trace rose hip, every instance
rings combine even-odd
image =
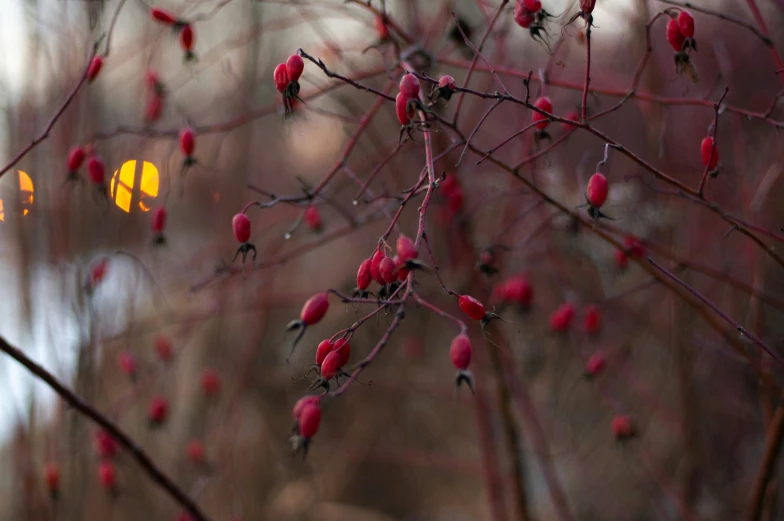
[[[105,180],[105,169],[104,164],[100,157],[92,153],[88,161],[88,171],[90,179],[94,184],[99,185],[103,185]]]
[[[411,99],[402,92],[399,92],[396,97],[396,114],[401,125],[405,126],[410,124],[410,118],[408,114],[408,101]]]
[[[613,435],[617,441],[624,441],[633,437],[636,435],[636,430],[630,417],[624,414],[619,414],[612,419],[611,428]]]
[[[160,425],[164,423],[168,417],[169,405],[167,400],[160,396],[152,398],[148,408],[148,419],[151,425],[154,426]]]
[[[100,56],[95,56],[91,61],[88,67],[86,77],[88,83],[92,83],[95,79],[99,73],[102,67],[103,63],[103,58]]]
[[[535,101],[534,106],[540,110],[549,113],[553,113],[553,106],[549,98],[545,96],[541,96]],[[538,112],[533,112],[533,122],[537,123],[536,128],[543,131],[549,124],[548,117]]]
[[[714,170],[717,165],[719,157],[718,151],[715,145],[714,139],[709,136],[702,139],[700,148],[701,154],[701,158],[703,165],[708,167],[709,170]]]
[[[198,440],[192,440],[187,443],[186,449],[186,453],[188,458],[192,463],[197,464],[202,464],[205,459],[205,452],[203,444]]]
[[[302,58],[297,54],[293,54],[287,59],[286,64],[286,70],[289,81],[294,82],[298,81],[302,74],[304,70],[304,62]]]
[[[370,271],[371,276],[378,284],[383,285],[385,284],[385,280],[382,277],[379,270],[381,263],[386,256],[382,249],[379,248],[374,254],[371,258]]]
[[[398,276],[397,272],[397,268],[395,264],[394,260],[388,257],[384,257],[381,261],[379,265],[379,276],[385,283],[390,284],[396,281]]]
[[[108,461],[102,461],[99,465],[98,472],[98,476],[102,486],[110,492],[115,492],[117,487],[116,471],[114,465]]]
[[[299,399],[296,403],[292,411],[292,416],[294,421],[298,421],[305,407],[309,405],[318,406],[322,397],[320,396],[309,395],[311,396],[305,396]]]
[[[233,232],[236,239],[239,243],[247,243],[251,234],[251,223],[248,217],[243,213],[235,215],[232,221]]]
[[[60,487],[60,471],[59,466],[55,463],[47,463],[44,469],[44,480],[47,488],[50,494],[55,499],[59,493]]]
[[[318,431],[322,415],[320,407],[314,403],[305,405],[298,418],[299,433],[303,438],[308,439],[312,438]]]
[[[372,280],[371,270],[370,269],[371,263],[371,259],[365,259],[361,264],[358,270],[357,275],[357,288],[361,291],[365,291],[369,286]]]
[[[685,11],[681,11],[677,18],[677,23],[680,31],[685,38],[693,38],[695,29],[694,20],[692,16],[689,12]]]
[[[152,7],[150,10],[151,17],[155,20],[164,24],[165,25],[174,25],[176,21],[175,16],[169,11],[165,9],[157,7]]]
[[[421,89],[419,79],[412,74],[407,73],[402,76],[399,84],[400,92],[404,94],[408,99],[413,99],[418,97]]]
[[[67,162],[67,166],[69,173],[73,174],[81,167],[84,162],[86,155],[84,148],[80,146],[74,146],[69,152]]]
[[[593,354],[589,359],[586,364],[585,373],[585,378],[591,378],[596,376],[601,373],[604,369],[606,364],[606,359],[604,354],[600,351]]]
[[[667,24],[666,29],[666,39],[673,49],[677,52],[681,52],[686,38],[679,28],[678,20],[670,19]]]
[[[315,360],[317,365],[322,366],[323,362],[327,355],[333,351],[335,346],[328,338],[319,343],[317,347],[316,356]]]
[[[487,315],[484,305],[479,301],[473,297],[468,295],[461,295],[459,298],[459,306],[462,311],[473,320],[484,320]]]
[[[552,331],[561,333],[566,332],[569,328],[575,315],[574,306],[570,303],[566,302],[559,307],[551,314],[549,321],[550,328]]]
[[[278,91],[282,93],[288,88],[290,82],[288,76],[286,64],[282,63],[275,68],[273,75],[275,86]]]
[[[308,299],[301,310],[300,319],[304,326],[308,326],[318,323],[325,315],[329,307],[329,302],[327,293],[319,293]]]
[[[590,305],[584,309],[583,323],[586,333],[590,335],[595,335],[600,332],[602,323],[600,310],[596,306]]]
[[[220,391],[221,385],[221,381],[219,376],[216,371],[210,368],[206,368],[203,372],[201,378],[201,386],[205,396],[210,397],[216,395]]]
[[[417,258],[418,254],[411,239],[401,233],[396,242],[396,248],[398,256],[402,262],[413,260]]]
[[[179,38],[181,47],[185,53],[185,61],[190,61],[194,59],[196,55],[192,52],[195,36],[194,31],[192,25],[187,23],[182,27]]]
[[[313,231],[319,231],[323,228],[323,223],[319,212],[317,207],[313,206],[309,206],[305,211],[304,216],[304,220],[308,228]]]
[[[341,363],[342,357],[340,354],[333,350],[326,356],[320,367],[321,377],[324,381],[328,381],[334,378],[339,372],[342,366]]]
[[[167,362],[171,360],[173,351],[172,350],[172,345],[171,341],[168,337],[160,335],[156,337],[154,342],[155,350],[158,356],[162,361]]]
[[[591,176],[588,183],[586,196],[590,205],[594,208],[599,209],[605,202],[608,195],[608,183],[606,177],[598,172]]]

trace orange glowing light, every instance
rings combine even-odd
[[[139,162],[135,160],[129,160],[122,164],[119,170],[115,171],[110,182],[110,194],[116,205],[126,212],[130,212],[132,207],[137,205],[141,211],[148,212],[159,192],[159,173],[155,165],[147,161]],[[137,169],[138,163],[142,165],[141,170]],[[133,189],[138,186],[138,191]]]
[[[20,170],[18,172],[19,192],[17,196],[21,203],[22,211],[22,215],[27,215],[34,201],[34,185],[31,178],[27,173]],[[0,221],[5,222],[5,206],[3,199],[0,199]]]

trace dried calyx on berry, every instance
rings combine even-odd
[[[434,101],[442,99],[448,102],[456,91],[456,83],[454,77],[449,75],[440,76],[438,83],[434,87],[430,95],[430,99]]]
[[[253,252],[253,262],[255,262],[257,255],[257,251],[254,245],[249,242],[251,231],[251,223],[248,217],[243,213],[239,213],[234,216],[232,222],[233,231],[235,238],[240,244],[232,262],[234,262],[239,255],[242,255],[242,262],[244,263],[249,252]]]
[[[294,320],[287,325],[286,330],[291,331],[297,330],[298,332],[286,361],[291,357],[296,346],[303,336],[308,326],[314,325],[322,320],[329,308],[328,294],[324,292],[311,296],[305,303],[302,308],[299,319]]]

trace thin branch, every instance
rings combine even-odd
[[[29,358],[19,349],[7,343],[5,339],[0,336],[0,349],[27,369],[50,387],[71,406],[79,412],[93,421],[107,432],[124,448],[128,451],[133,458],[152,480],[193,516],[196,521],[210,521],[191,498],[168,477],[132,439],[102,414],[63,384],[52,374]]]

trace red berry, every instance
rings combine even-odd
[[[549,321],[551,330],[555,332],[564,332],[568,330],[574,317],[575,312],[574,307],[571,303],[564,303],[551,314]]]
[[[570,111],[563,117],[569,121],[580,122],[580,115],[575,111]],[[567,132],[571,132],[577,128],[573,125],[568,123],[565,123]]]
[[[126,374],[131,377],[135,376],[137,370],[137,366],[135,358],[130,352],[125,351],[119,354],[118,364],[122,372]]]
[[[376,33],[381,40],[385,40],[389,39],[389,31],[387,27],[385,22],[381,16],[377,16],[374,20],[374,26]]]
[[[716,168],[718,161],[718,152],[713,138],[709,136],[704,138],[701,143],[701,158],[703,165],[707,166],[709,170],[713,170]]]
[[[486,311],[484,305],[479,301],[473,297],[468,295],[461,295],[459,298],[459,306],[463,312],[473,320],[483,320],[486,316]]]
[[[148,412],[148,418],[151,423],[156,424],[161,424],[166,421],[168,414],[168,401],[164,398],[159,396],[152,399],[149,405]]]
[[[398,275],[396,266],[394,260],[388,257],[384,257],[379,265],[379,274],[381,278],[385,283],[390,284],[396,281]]]
[[[588,377],[592,377],[596,376],[604,370],[606,363],[606,359],[603,353],[599,351],[593,354],[586,363],[586,367],[585,374]]]
[[[408,103],[409,99],[402,91],[397,94],[396,99],[396,114],[402,126],[408,125],[410,122],[410,118],[408,114]]]
[[[67,167],[69,172],[74,172],[80,168],[84,161],[86,156],[84,149],[80,146],[74,146],[69,152],[67,163]]]
[[[317,406],[322,398],[319,396],[314,396],[305,396],[299,399],[296,403],[292,411],[293,420],[298,421],[305,407],[309,405]]]
[[[595,7],[596,1],[597,0],[580,0],[580,8],[583,13],[587,14],[591,14]]]
[[[602,325],[601,314],[599,310],[596,306],[590,305],[585,307],[583,321],[584,319],[584,327],[587,334],[594,335],[600,331]]]
[[[410,271],[406,266],[406,263],[401,260],[399,256],[395,256],[393,260],[397,269],[398,279],[399,281],[403,281],[407,278]]]
[[[321,366],[323,362],[327,355],[333,351],[335,346],[329,339],[325,339],[317,346],[316,357],[316,364]]]
[[[189,128],[185,128],[180,132],[179,141],[179,145],[181,150],[184,155],[188,157],[192,156],[195,148],[195,138],[193,130]]]
[[[624,239],[624,243],[625,251],[631,256],[637,258],[643,257],[646,253],[646,249],[644,245],[635,237],[629,236]]]
[[[417,251],[414,246],[413,242],[405,235],[401,234],[398,238],[396,244],[396,248],[398,256],[403,263],[410,260],[416,259],[418,255]]]
[[[116,454],[119,448],[118,442],[105,430],[101,429],[96,432],[94,442],[94,448],[99,457],[104,458],[113,458]]]
[[[462,371],[466,370],[470,365],[472,354],[472,348],[470,340],[466,334],[460,334],[452,340],[450,348],[450,358],[455,368]]]
[[[96,78],[100,71],[102,67],[103,63],[103,58],[100,56],[95,56],[91,61],[88,68],[86,77],[89,84]]]
[[[316,404],[306,404],[298,417],[298,426],[300,435],[307,439],[312,438],[318,431],[322,415],[321,410]]]
[[[288,79],[293,82],[298,81],[301,76],[304,69],[304,62],[302,58],[297,54],[292,54],[288,59],[286,63],[286,70]]]
[[[188,53],[192,51],[194,39],[194,34],[192,26],[189,24],[185,24],[180,33],[180,42],[182,49]]]
[[[212,396],[218,393],[221,387],[221,381],[217,372],[210,368],[208,368],[203,371],[201,378],[201,384],[203,391],[206,396]]]
[[[88,171],[90,179],[92,182],[98,185],[103,185],[105,178],[105,168],[101,158],[94,154],[89,157],[88,163]]]
[[[157,91],[149,93],[145,110],[145,120],[149,122],[157,121],[162,116],[164,99]]]
[[[370,270],[371,276],[378,284],[382,285],[386,284],[384,280],[381,276],[379,271],[380,265],[384,258],[386,257],[384,253],[381,249],[378,249],[371,258]]]
[[[304,214],[304,218],[305,222],[309,229],[316,231],[321,230],[323,225],[320,214],[317,207],[313,206],[309,206],[306,210]]]
[[[452,193],[456,190],[460,190],[461,188],[460,183],[458,179],[455,175],[451,173],[447,173],[442,182],[441,180],[440,186],[444,194],[447,195]]]
[[[162,23],[166,25],[172,25],[176,23],[176,19],[172,13],[162,8],[156,7],[152,7],[150,10],[151,17],[155,20]]]
[[[52,494],[56,494],[59,490],[60,486],[60,473],[59,466],[54,463],[47,463],[44,469],[44,478],[47,488]]]
[[[300,319],[305,326],[316,324],[324,317],[329,307],[328,293],[320,293],[311,297],[304,305],[301,311]]]
[[[596,172],[589,180],[587,188],[587,197],[590,204],[595,208],[600,208],[606,200],[608,195],[608,183],[606,178],[603,174]]]
[[[163,85],[156,71],[150,68],[145,75],[145,80],[149,88],[153,90],[159,91]]]
[[[98,473],[100,481],[103,487],[110,491],[114,491],[116,488],[116,474],[114,465],[108,461],[102,461],[99,466]]]
[[[411,99],[418,98],[420,91],[420,83],[418,78],[412,74],[406,72],[402,77],[399,84],[400,92],[404,94],[407,98]]]
[[[523,0],[522,2],[525,8],[532,13],[536,13],[540,11],[542,7],[541,0]]]
[[[685,41],[685,37],[680,30],[678,23],[675,19],[670,19],[667,24],[666,29],[666,38],[675,52],[680,52],[682,49]]]
[[[320,367],[321,377],[326,380],[330,380],[336,376],[342,366],[340,363],[342,359],[342,355],[333,350],[332,352],[328,353]]]
[[[615,263],[618,269],[625,270],[628,266],[628,257],[626,253],[622,250],[616,250],[614,255]]]
[[[445,75],[439,78],[438,84],[438,88],[442,89],[455,90],[456,86],[455,79],[449,75]]]
[[[689,12],[685,11],[681,11],[678,16],[677,19],[678,26],[680,31],[685,38],[693,38],[695,29],[694,24],[694,20],[692,16]]]
[[[276,89],[281,93],[285,91],[290,83],[287,71],[286,64],[282,63],[275,68],[273,76]]]
[[[371,259],[365,259],[361,264],[358,270],[357,275],[357,288],[362,291],[365,291],[369,286],[372,280],[371,270],[370,269],[371,263]]]
[[[189,459],[192,463],[199,464],[203,463],[205,458],[205,453],[203,444],[197,440],[191,440],[186,447],[186,453]]]
[[[249,240],[251,233],[251,224],[249,218],[243,213],[238,213],[233,218],[232,225],[234,234],[237,241],[241,243],[245,243]]]
[[[521,1],[519,1],[515,4],[514,11],[514,19],[517,24],[523,28],[527,29],[531,27],[531,26],[535,20],[535,15],[527,9],[525,7]]]
[[[156,208],[152,215],[152,229],[154,233],[158,234],[162,234],[166,226],[167,214],[165,207]]]
[[[351,349],[348,341],[342,338],[336,341],[334,345],[334,352],[338,353],[339,357],[339,362],[341,367],[345,366],[348,362],[350,358]]]
[[[164,336],[159,336],[155,338],[155,349],[157,354],[161,360],[165,361],[169,361],[172,357],[172,344],[169,338]]]
[[[502,301],[515,304],[525,308],[529,307],[531,303],[533,295],[533,290],[527,278],[522,275],[518,275],[507,280],[498,287],[497,292]]]
[[[549,98],[545,96],[542,96],[535,101],[534,106],[539,109],[545,112],[549,113],[553,113],[553,106]],[[549,125],[549,121],[547,121],[547,116],[544,115],[538,112],[533,112],[533,121],[537,123],[536,128],[543,130]]]
[[[108,259],[102,259],[92,264],[90,271],[90,284],[94,287],[101,283],[105,276],[108,266]]]
[[[612,420],[611,425],[611,429],[614,436],[618,441],[622,441],[632,437],[636,434],[634,426],[630,417],[623,414],[618,414]]]

